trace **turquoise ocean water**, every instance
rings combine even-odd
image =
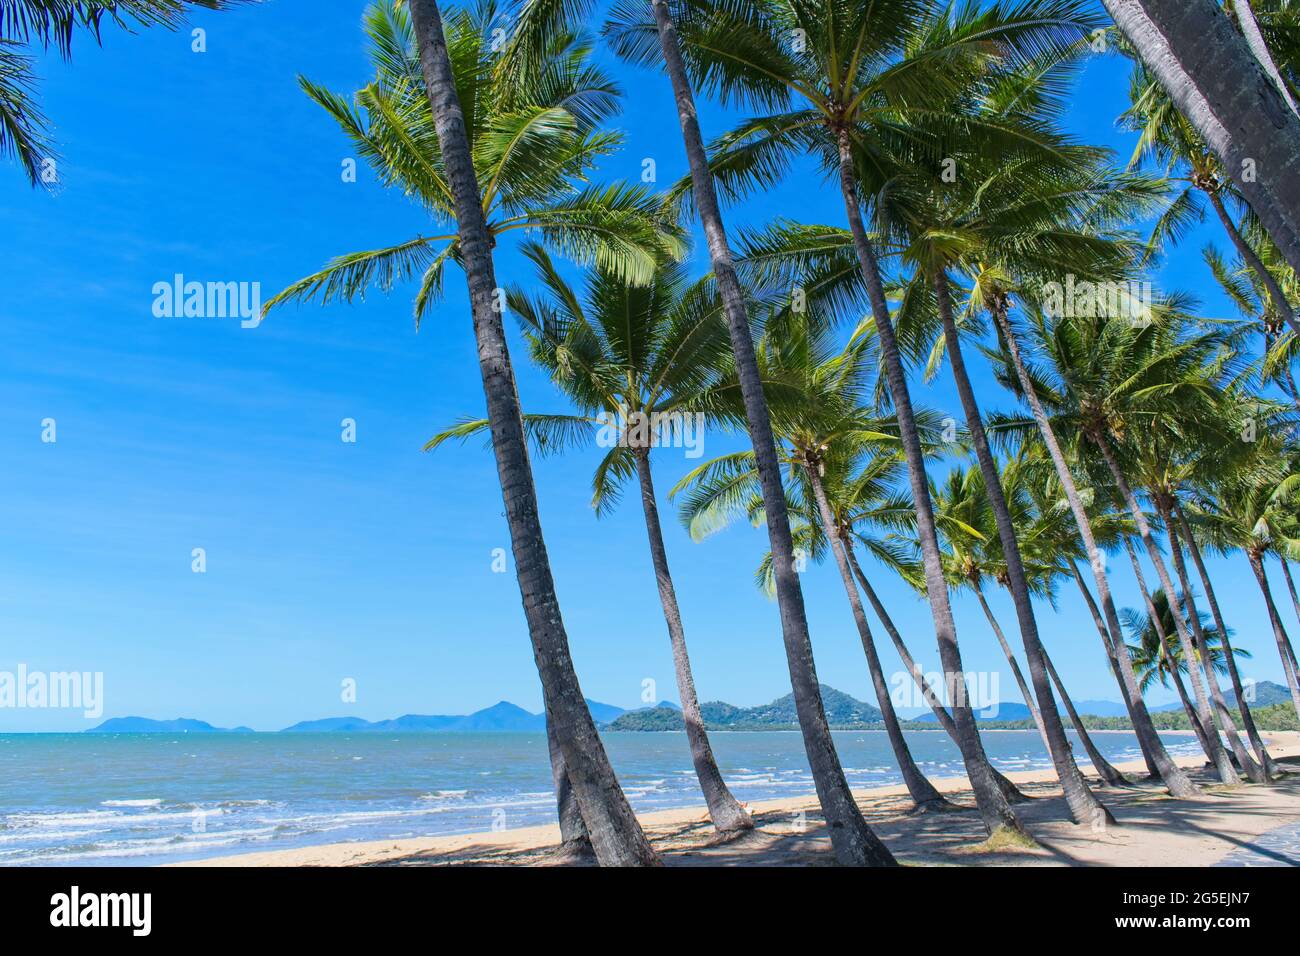
[[[0,865],[138,865],[349,840],[372,840],[479,831],[552,822],[554,809],[544,735],[528,733],[369,735],[222,734],[162,735],[0,734]],[[606,733],[603,739],[633,807],[643,811],[701,803],[683,733]],[[722,772],[741,802],[813,794],[800,736],[795,732],[735,732],[710,735]],[[851,786],[863,788],[900,782],[884,732],[836,731],[835,740]],[[1050,766],[1040,740],[1035,732],[998,732],[983,735],[990,757],[1004,772]],[[913,754],[924,771],[934,777],[959,775],[963,769],[957,749],[942,732],[908,733]],[[1097,734],[1095,740],[1112,763],[1141,756],[1131,734]],[[1195,753],[1191,737],[1168,737],[1173,753]]]

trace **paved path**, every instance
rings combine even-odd
[[[1235,850],[1215,865],[1222,866],[1277,867],[1284,866],[1300,866],[1300,823],[1294,823],[1266,831],[1245,847]]]

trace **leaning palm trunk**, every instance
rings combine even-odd
[[[1298,621],[1300,621],[1300,593],[1297,592],[1297,588],[1290,570],[1288,561],[1285,556],[1279,554],[1279,559],[1290,597],[1293,604],[1293,609]]]
[[[652,0],[659,39],[673,91],[692,179],[697,210],[706,235],[714,275],[724,308],[749,431],[760,478],[784,642],[796,709],[818,797],[837,860],[843,865],[895,865],[893,857],[867,824],[849,789],[827,722],[817,680],[802,593],[794,567],[792,541],[780,469],[742,292],[734,268],[718,205],[692,93],[673,24],[665,0]]]
[[[1278,91],[1293,113],[1300,115],[1300,111],[1269,50],[1249,0],[1233,0],[1232,8],[1243,35],[1252,54],[1274,84]]]
[[[889,741],[906,786],[918,812],[927,812],[950,809],[950,805],[916,765],[899,724],[874,642],[850,568],[846,554],[852,546],[839,534],[816,463],[806,461],[804,468],[813,490],[824,532],[829,540],[867,660],[870,675]]]
[[[978,582],[974,582],[972,586],[978,601],[1006,659],[1013,676],[1046,748],[1050,755],[1051,745],[1043,721],[1042,715],[1038,707],[1033,694],[1023,676],[1021,669],[1012,649]]]
[[[1171,758],[1152,721],[1139,687],[1110,588],[1104,561],[1083,502],[1064,455],[1021,356],[1018,341],[1003,307],[992,310],[1003,334],[1025,398],[1054,466],[1084,544],[1097,587],[1110,640],[1107,645],[1114,662],[1134,731],[1149,768],[1153,768],[1173,796],[1184,797],[1194,795],[1198,791],[1188,776]]]
[[[1217,188],[1208,188],[1206,192],[1211,205],[1243,262],[1247,264],[1267,290],[1269,297],[1278,313],[1288,324],[1295,333],[1300,334],[1300,326],[1282,288],[1276,279],[1242,235],[1239,229],[1232,219]]]
[[[1187,628],[1182,604],[1179,600],[1167,567],[1144,514],[1116,459],[1110,443],[1099,430],[1094,429],[1088,435],[1101,452],[1113,479],[1132,517],[1172,609],[1175,629],[1187,669],[1197,707],[1197,712],[1205,729],[1210,750],[1209,755],[1223,783],[1232,785],[1241,782],[1215,730],[1205,689],[1195,665],[1196,653]]]
[[[1044,662],[1070,720],[1103,784],[1110,786],[1126,786],[1129,782],[1116,768],[1107,761],[1096,746],[1075,707],[1048,653],[1044,650]]]
[[[925,677],[924,673],[911,654],[895,624],[860,566],[853,548],[846,548],[847,558],[855,577],[889,636],[896,651],[940,725],[952,740],[960,747],[957,728],[951,716]],[[990,771],[1003,795],[1011,802],[1022,802],[1028,799],[1011,781],[990,765]]]
[[[1130,539],[1126,537],[1124,543],[1131,562],[1135,578],[1160,647],[1160,659],[1166,663],[1167,671],[1172,677],[1179,697],[1192,729],[1207,759],[1213,750],[1207,736],[1208,730],[1190,702],[1182,677],[1179,663],[1169,657],[1170,639],[1160,614],[1155,605],[1137,554]]]
[[[1194,668],[1194,660],[1199,659],[1214,709],[1213,714],[1237,764],[1253,782],[1268,782],[1268,777],[1242,744],[1240,734],[1226,704],[1205,636],[1187,572],[1181,543],[1168,502],[1160,495],[1158,502],[1162,519],[1166,526],[1172,559],[1182,590],[1198,657],[1188,664]],[[1225,652],[1230,656],[1231,652],[1225,642]]]
[[[1248,704],[1227,628],[1222,615],[1216,595],[1190,524],[1180,504],[1175,500],[1173,507],[1182,535],[1202,583],[1213,620],[1223,646],[1225,659],[1237,704],[1248,739],[1265,773],[1271,776],[1281,772],[1269,753],[1259,732]]]
[[[1271,593],[1262,555],[1247,549],[1247,556],[1256,579],[1264,597],[1270,621],[1280,653],[1294,708],[1300,720],[1300,675],[1294,665],[1294,657],[1289,640]]]
[[[658,861],[617,781],[587,707],[572,662],[544,542],[519,403],[500,313],[493,308],[497,287],[488,233],[467,139],[463,115],[453,79],[440,14],[435,0],[411,0],[410,9],[418,43],[422,70],[457,219],[462,264],[468,280],[472,316],[492,438],[522,599],[548,716],[598,862],[602,865],[655,865]]]
[[[1123,701],[1133,724],[1134,707],[1128,693],[1127,685],[1121,676],[1118,662],[1100,609],[1078,570],[1074,561],[1069,561],[1068,565],[1072,576],[1089,610],[1106,651],[1113,675],[1116,679]],[[1160,777],[1158,768],[1146,748],[1140,746],[1149,775],[1154,778]]]
[[[562,751],[555,730],[556,721],[547,713],[547,731],[548,751],[552,767],[553,781],[557,803],[557,813],[561,836],[561,852],[574,856],[586,856],[592,853],[590,838],[568,776]]]
[[[668,564],[652,479],[648,448],[635,448],[634,454],[654,571],[671,644],[675,676],[681,702],[682,715],[694,766],[713,824],[718,831],[726,832],[753,828],[753,822],[728,789],[715,760],[702,718],[687,650],[680,612]]]
[[[954,317],[947,275],[942,271],[934,277],[938,308],[943,325],[948,357],[997,527],[1006,567],[1007,586],[1012,596],[1043,729],[1052,760],[1075,823],[1090,823],[1096,831],[1115,821],[1089,788],[1077,765],[1054,698],[1026,579],[1017,536],[1002,486],[1000,473],[987,439],[977,401],[965,365]]]
[[[969,703],[961,657],[943,570],[923,454],[900,353],[875,252],[869,240],[862,219],[848,130],[840,130],[838,137],[840,186],[856,255],[868,290],[873,319],[885,364],[887,384],[898,422],[916,514],[916,527],[922,555],[927,598],[934,623],[940,658],[948,688],[958,745],[986,829],[992,835],[1005,828],[1017,832],[1024,832],[992,772]]]
[[[1103,0],[1104,6],[1175,103],[1227,170],[1292,269],[1300,270],[1300,179],[1294,172],[1300,165],[1300,122],[1215,0]]]

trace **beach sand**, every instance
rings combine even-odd
[[[1122,789],[1096,789],[1120,824],[1101,833],[1071,823],[1051,769],[1007,774],[1032,799],[1015,807],[1039,847],[984,847],[985,834],[964,777],[933,781],[937,787],[966,810],[916,816],[902,785],[855,792],[869,823],[901,863],[914,865],[981,866],[1210,866],[1266,831],[1300,821],[1300,732],[1269,732],[1269,751],[1291,772],[1273,786],[1222,787],[1201,759],[1180,759],[1205,790],[1194,799],[1174,800],[1149,781]],[[716,835],[702,806],[646,813],[638,818],[667,866],[813,866],[834,864],[815,796],[757,802],[749,806],[757,828],[734,838]],[[196,866],[308,866],[565,865],[575,862],[558,852],[558,826],[548,825],[493,832],[384,841],[342,843],[236,855],[173,865]],[[1120,765],[1135,781],[1146,775],[1143,762]]]

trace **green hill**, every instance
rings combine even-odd
[[[742,708],[720,701],[706,702],[700,706],[707,730],[791,730],[799,728],[792,693],[767,704],[751,708]],[[823,684],[821,690],[828,721],[834,729],[859,729],[876,725],[881,721],[881,713],[875,706],[858,700],[845,693]],[[684,728],[680,711],[661,707],[624,713],[608,725],[608,729],[619,731],[679,731]]]

